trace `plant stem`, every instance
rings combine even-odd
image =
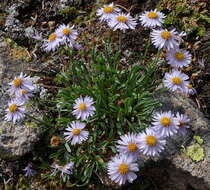
[[[31,115],[25,113],[26,116],[33,120],[37,121],[37,122],[47,126],[49,127],[53,126],[50,124],[45,122],[45,121],[38,119]]]

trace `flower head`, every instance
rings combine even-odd
[[[155,156],[159,156],[159,153],[162,152],[166,143],[166,141],[163,136],[159,134],[160,133],[154,131],[153,129],[149,128],[144,132],[139,134],[138,137],[139,148],[142,152],[145,155],[154,157]]]
[[[131,17],[129,13],[125,14],[124,13],[120,13],[118,14],[117,14],[113,16],[112,16],[111,20],[109,20],[108,24],[114,31],[118,29],[123,31],[124,32],[126,31],[124,30],[131,29],[135,29],[135,28],[137,24],[137,23],[134,18]]]
[[[190,120],[191,119],[187,118],[189,117],[183,114],[177,113],[175,119],[176,117],[176,119],[178,122],[178,131],[177,135],[182,135],[183,137],[186,133],[188,128],[190,128],[189,124]]]
[[[155,10],[146,11],[140,16],[140,20],[142,25],[149,28],[153,28],[158,26],[160,27],[164,21],[165,16],[164,14],[160,12],[155,9]]]
[[[32,96],[33,98],[33,93],[32,92],[34,91],[30,91],[25,89],[21,89],[21,90],[17,92],[17,98],[21,100],[23,102],[27,102]]]
[[[181,72],[177,70],[174,70],[170,73],[166,73],[164,78],[163,82],[166,88],[167,87],[169,90],[174,91],[179,90],[183,92],[185,91],[186,87],[186,86],[188,83],[188,81],[187,81],[189,78],[186,74],[182,73]]]
[[[191,62],[192,57],[190,53],[187,51],[179,49],[172,49],[169,51],[168,52],[166,56],[167,61],[168,59],[168,64],[169,64],[173,67],[177,68],[181,68],[185,66],[188,66]]]
[[[138,171],[139,171],[138,164],[134,162],[133,158],[128,156],[122,155],[116,155],[116,156],[112,158],[112,160],[108,162],[108,174],[111,180],[120,185],[121,185],[125,184],[127,180],[131,183],[137,178],[137,175],[133,172]]]
[[[5,120],[8,121],[13,121],[11,122],[16,123],[18,121],[19,121],[24,118],[25,114],[24,115],[25,109],[23,106],[24,103],[22,102],[18,99],[14,99],[8,103],[8,108],[6,109],[6,113]]]
[[[114,3],[110,3],[112,4],[105,5],[101,8],[98,9],[96,14],[98,15],[96,16],[99,16],[101,21],[108,21],[116,14],[120,12],[120,9],[114,6]]]
[[[65,175],[64,174],[70,175],[71,173],[72,175],[74,164],[74,162],[70,161],[72,162],[70,162],[63,166],[61,166],[57,164],[52,165],[51,167],[55,169],[54,170],[52,174],[52,175],[56,173],[58,171],[62,172],[61,173],[61,177]]]
[[[139,150],[137,140],[137,135],[132,133],[128,133],[128,134],[121,136],[117,143],[118,143],[117,148],[118,152],[121,154],[133,157],[133,159],[137,159],[139,152]]]
[[[91,105],[95,104],[94,103],[93,98],[92,98],[88,96],[83,97],[85,98],[81,97],[77,98],[74,105],[73,104],[74,111],[72,113],[77,119],[86,120],[88,117],[93,115],[95,111],[95,107]]]
[[[185,93],[189,95],[193,95],[197,93],[195,89],[196,88],[193,88],[192,84],[188,83],[185,85],[185,90],[184,88]]]
[[[25,176],[30,178],[31,177],[35,176],[36,175],[36,171],[32,168],[32,164],[30,163],[22,170],[25,172]]]
[[[60,39],[57,33],[51,33],[48,37],[48,39],[44,41],[43,45],[42,46],[43,50],[47,52],[51,51],[55,51],[57,47],[58,47],[62,40],[61,37]]]
[[[157,133],[164,137],[166,136],[167,137],[172,136],[177,133],[178,128],[178,122],[175,118],[171,111],[167,111],[169,112],[156,112],[153,117],[153,121],[152,123],[154,127],[153,128]]]
[[[19,96],[21,92],[22,89],[23,91],[23,89],[27,91],[34,91],[35,89],[35,85],[33,84],[33,80],[28,76],[23,74],[22,72],[19,76],[15,77],[13,81],[8,84],[12,87],[9,90],[10,94],[13,95]]]
[[[61,40],[60,43],[62,44],[66,44],[71,47],[73,47],[75,43],[76,37],[77,39],[78,34],[77,30],[74,29],[74,26],[70,27],[71,26],[63,24],[57,28],[55,32]]]
[[[168,29],[164,29],[156,30],[155,29],[151,32],[151,36],[152,42],[155,46],[155,47],[159,49],[164,48],[168,50],[170,49],[174,49],[178,47],[179,45],[179,38],[178,34],[175,29],[174,29],[170,31],[166,30]]]
[[[66,128],[66,132],[64,132],[65,139],[68,143],[70,140],[72,145],[78,144],[81,144],[82,142],[87,140],[88,138],[89,132],[82,129],[86,128],[84,127],[86,126],[85,123],[79,122],[80,121],[75,121],[69,124],[71,125]]]

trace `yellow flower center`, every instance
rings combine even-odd
[[[158,17],[157,13],[153,12],[149,12],[147,15],[148,18],[152,19],[156,19]]]
[[[166,40],[169,40],[171,37],[171,33],[167,31],[162,31],[161,33],[161,37]]]
[[[49,35],[48,40],[50,42],[54,41],[56,38],[57,37],[55,33],[53,33]]]
[[[129,169],[128,165],[124,163],[121,163],[118,168],[118,172],[122,175],[126,175],[128,173]]]
[[[137,150],[137,145],[134,143],[129,143],[131,144],[127,144],[129,145],[127,146],[129,151],[132,152],[136,152]]]
[[[118,16],[117,19],[117,21],[124,23],[128,22],[127,21],[127,18],[126,17],[121,15],[122,16]]]
[[[17,111],[18,108],[16,104],[11,104],[9,107],[9,111],[13,113]]]
[[[146,140],[147,145],[151,146],[155,146],[156,144],[156,137],[154,136],[148,136],[147,135]]]
[[[79,135],[81,131],[79,131],[81,130],[76,128],[72,130],[73,135],[77,136],[78,135]]]
[[[186,125],[185,124],[184,122],[179,122],[179,125],[177,125],[181,128],[182,128]]]
[[[69,28],[65,28],[63,29],[63,33],[65,36],[69,36],[71,34],[71,30]]]
[[[171,123],[171,122],[170,118],[166,117],[162,117],[160,120],[160,122],[164,127],[168,127]]]
[[[179,52],[176,52],[175,54],[175,58],[179,61],[183,61],[185,57],[183,53]]]
[[[187,88],[192,89],[193,87],[190,83],[189,85],[188,83]]]
[[[104,13],[112,13],[113,11],[113,7],[106,7],[103,9]]]
[[[27,92],[24,88],[23,90],[22,88],[21,93],[23,95],[27,94]]]
[[[182,83],[182,79],[179,77],[173,77],[172,80],[173,83],[177,85],[183,84]]]
[[[22,79],[18,78],[17,78],[13,80],[13,84],[16,88],[20,87],[22,83]]]
[[[79,105],[79,109],[82,111],[86,110],[87,106],[86,108],[86,104],[82,103]]]

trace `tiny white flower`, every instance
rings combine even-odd
[[[150,128],[149,128],[144,132],[139,134],[138,136],[138,140],[139,148],[142,152],[144,155],[149,156],[153,156],[151,157],[158,156],[159,156],[159,152],[160,154],[164,149],[165,143],[166,145],[166,141],[162,135]]]
[[[166,59],[168,60],[168,65],[169,63],[172,67],[179,68],[183,68],[181,67],[188,66],[191,62],[192,58],[191,54],[187,51],[179,49],[171,49],[171,51],[170,49],[166,55]]]
[[[165,16],[164,14],[160,12],[155,9],[155,10],[146,11],[140,16],[140,20],[142,25],[149,28],[153,28],[159,26],[159,27],[163,25],[162,24],[164,21]]]
[[[188,128],[190,128],[189,124],[190,120],[191,119],[187,118],[189,117],[183,114],[177,113],[175,118],[177,119],[178,123],[178,127],[179,127],[177,135],[182,135],[183,137],[186,133]]]
[[[76,39],[77,39],[78,34],[77,30],[74,29],[74,26],[70,27],[71,26],[63,24],[57,28],[55,32],[58,36],[60,39],[61,37],[61,44],[66,44],[70,47],[73,47]]]
[[[174,70],[170,73],[166,73],[163,81],[165,88],[166,86],[169,90],[174,91],[179,90],[183,92],[185,92],[186,86],[188,83],[188,81],[187,81],[189,78],[186,74],[182,73],[181,72],[177,70]]]
[[[194,87],[189,83],[187,83],[185,87],[184,92],[189,95],[193,95],[197,93],[195,89],[196,88],[192,88]]]
[[[8,121],[13,121],[11,122],[16,123],[18,121],[19,121],[24,118],[25,114],[25,108],[23,106],[24,103],[22,102],[18,99],[15,99],[11,100],[8,104],[8,108],[6,110],[5,120]]]
[[[174,29],[170,31],[166,30],[168,29],[163,29],[157,30],[153,29],[153,31],[151,33],[151,38],[152,42],[156,48],[161,49],[163,48],[168,50],[170,49],[174,49],[178,47],[179,45],[179,38],[178,34],[175,29]]]
[[[137,23],[133,17],[131,17],[129,13],[125,14],[124,13],[121,13],[117,14],[113,16],[112,16],[111,20],[108,21],[109,28],[110,26],[114,31],[118,29],[123,31],[124,32],[126,31],[124,30],[131,29],[135,29],[135,28],[137,24]]]
[[[74,105],[73,104],[74,111],[71,113],[78,119],[85,120],[90,116],[94,115],[95,109],[96,108],[92,105],[94,104],[93,98],[92,98],[88,96],[83,97],[85,98],[81,97],[77,98]]]
[[[172,136],[177,133],[178,128],[178,122],[175,118],[171,111],[167,111],[169,112],[156,112],[153,116],[153,121],[152,123],[154,127],[152,127],[157,133],[164,137],[166,136],[167,137]]]
[[[22,75],[24,74],[22,73],[17,77],[15,77],[13,81],[8,84],[12,87],[9,89],[10,95],[14,95],[18,96],[21,90],[24,89],[28,91],[34,91],[35,89],[35,85],[33,83],[33,79],[26,75]]]
[[[55,51],[58,47],[60,44],[62,40],[61,37],[60,39],[57,33],[51,33],[48,38],[49,39],[45,40],[42,46],[42,49],[47,52],[51,51]]]
[[[114,6],[114,3],[110,3],[112,4],[105,5],[101,8],[98,9],[96,14],[98,15],[96,16],[99,16],[101,21],[109,21],[112,17],[113,16],[121,11],[120,10],[120,9]]]
[[[107,164],[109,178],[116,183],[117,183],[120,185],[126,184],[127,179],[129,183],[132,183],[137,177],[137,175],[133,172],[139,171],[138,164],[134,162],[133,158],[123,155],[116,155],[116,156],[112,158],[112,160],[108,162],[108,166]]]
[[[133,157],[134,160],[137,159],[138,155],[139,155],[139,151],[137,139],[137,135],[133,133],[129,133],[120,137],[120,140],[117,141],[118,145],[116,146],[119,153],[125,155]]]
[[[66,130],[65,128],[66,132],[64,132],[65,140],[68,142],[72,141],[71,142],[72,145],[79,144],[80,144],[88,139],[89,133],[88,131],[82,130],[85,128],[86,124],[78,121],[73,121],[69,126],[67,126]]]

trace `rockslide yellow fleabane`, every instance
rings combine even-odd
[[[62,40],[58,35],[57,33],[51,33],[48,37],[48,39],[43,41],[42,47],[41,47],[44,51],[48,52],[51,51],[55,51],[59,46]]]
[[[88,131],[82,130],[85,128],[86,124],[78,121],[72,121],[74,122],[70,123],[65,130],[67,130],[64,133],[65,139],[67,142],[71,142],[72,145],[79,144],[80,144],[88,139],[89,133]]]
[[[104,6],[98,9],[96,14],[100,17],[100,21],[109,21],[112,17],[113,16],[121,11],[120,10],[120,9],[114,6],[114,3],[112,3],[110,4],[104,5]]]
[[[107,165],[109,178],[116,183],[120,185],[126,184],[127,179],[129,183],[132,183],[137,177],[137,175],[133,172],[135,172],[139,171],[138,164],[134,162],[133,158],[129,156],[123,155],[117,155],[110,160]]]
[[[142,25],[149,28],[154,28],[158,26],[160,27],[164,21],[165,16],[164,14],[160,12],[155,9],[155,10],[146,11],[141,15],[140,16],[140,20]]]
[[[94,103],[93,98],[92,98],[88,96],[83,97],[85,98],[81,97],[80,97],[75,100],[75,104],[73,105],[74,111],[71,113],[78,119],[85,120],[90,116],[94,115],[95,111],[95,107],[93,105]]]
[[[145,132],[139,134],[137,138],[139,140],[137,140],[139,145],[139,149],[141,150],[144,155],[149,156],[156,157],[154,156],[159,156],[159,152],[160,154],[164,149],[165,143],[166,145],[166,141],[164,137],[165,136],[163,136],[157,132],[156,132],[151,128],[147,128]]]
[[[166,58],[168,61],[168,65],[169,63],[172,67],[177,68],[181,68],[187,66],[191,63],[192,58],[191,54],[187,51],[183,50],[176,48],[178,49],[172,49],[166,54]]]
[[[190,128],[189,124],[190,120],[187,115],[179,113],[176,113],[176,117],[175,118],[178,122],[178,128],[179,126],[178,130],[177,135],[181,135],[184,136],[187,132],[188,128]]]
[[[153,116],[153,120],[152,124],[153,126],[152,128],[155,132],[161,136],[166,137],[172,136],[176,134],[179,127],[178,126],[178,122],[175,117],[171,112],[172,111],[167,111],[169,112],[156,112]]]

